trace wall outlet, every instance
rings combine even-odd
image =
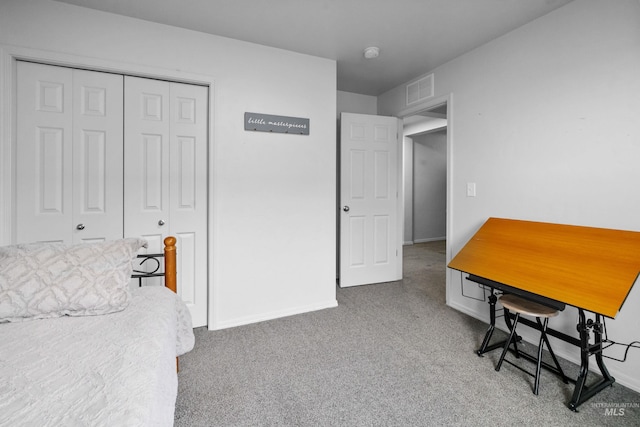
[[[476,197],[476,183],[470,182],[466,184],[466,193],[467,197]]]

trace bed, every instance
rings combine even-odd
[[[24,426],[169,426],[173,425],[177,385],[177,356],[192,350],[194,338],[189,311],[176,293],[175,254],[175,238],[170,237],[165,240],[164,264],[166,286],[144,286],[132,289],[129,283],[137,251],[147,243],[140,239],[123,239],[118,241],[66,246],[61,244],[17,245],[0,248],[0,425]]]

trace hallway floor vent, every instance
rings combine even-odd
[[[430,97],[434,96],[434,75],[433,73],[416,81],[407,85],[406,88],[406,101],[407,105],[410,105]]]

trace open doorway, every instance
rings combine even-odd
[[[405,245],[411,245],[415,243],[436,242],[446,243],[447,220],[447,104],[446,102],[404,118],[403,143],[403,154],[404,220],[403,241]]]

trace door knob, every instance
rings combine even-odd
[[[78,224],[76,227],[77,230],[83,230],[85,228],[84,224],[80,223],[82,224]]]
[[[165,225],[165,221],[161,219],[161,220],[158,221],[158,225],[161,226]]]
[[[343,209],[344,212],[349,212],[350,208],[349,206],[344,206]]]

